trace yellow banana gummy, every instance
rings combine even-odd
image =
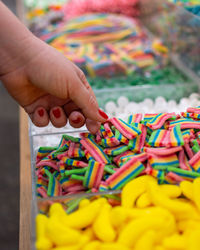
[[[152,230],[150,230],[145,232],[141,235],[141,236],[137,241],[135,245],[134,250],[154,250],[154,245],[156,237],[156,232]]]
[[[66,220],[63,221],[63,225],[64,224],[75,229],[81,229],[86,227],[92,224],[99,212],[101,207],[103,206],[103,204],[107,203],[106,199],[104,198],[100,198],[91,202],[87,205],[68,215]]]
[[[110,242],[114,241],[116,237],[116,233],[114,229],[111,224],[110,216],[110,212],[112,207],[108,204],[104,204],[98,216],[94,222],[93,227],[94,232],[97,238],[104,242]]]
[[[134,205],[136,200],[140,195],[146,191],[147,187],[147,183],[152,182],[156,182],[156,179],[150,176],[146,175],[145,175],[131,181],[123,188],[121,196],[121,202],[122,206],[128,208],[132,208]]]
[[[48,250],[52,248],[53,244],[51,240],[47,237],[46,233],[46,229],[48,221],[49,220],[45,215],[39,214],[36,218],[36,239],[37,237],[36,244],[36,249],[39,250]]]

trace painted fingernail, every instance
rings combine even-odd
[[[79,116],[77,119],[71,120],[73,123],[77,124],[81,122],[81,120]]]
[[[39,116],[42,117],[44,116],[44,110],[43,109],[39,109],[38,112]]]
[[[105,119],[108,119],[108,116],[107,115],[103,110],[99,109],[98,111],[101,116]]]
[[[56,108],[58,109],[54,109],[52,112],[55,117],[56,119],[57,117],[57,119],[61,117],[61,113],[60,109]]]

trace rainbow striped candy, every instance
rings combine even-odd
[[[129,116],[128,119],[127,123],[131,125],[131,123],[134,123],[132,122],[136,123],[140,123],[142,119],[142,114],[140,113],[136,114],[134,114]]]
[[[129,143],[129,140],[125,137],[116,129],[115,132],[115,137],[118,141],[122,143],[127,144]]]
[[[159,170],[164,170],[168,167],[170,166],[174,167],[178,167],[179,165],[179,163],[178,158],[176,154],[171,154],[173,155],[163,156],[153,155],[149,155],[149,162],[152,168]]]
[[[174,154],[172,153],[176,153],[182,150],[182,148],[180,145],[179,147],[167,148],[153,148],[145,147],[144,146],[143,151],[149,154],[164,156]]]
[[[160,113],[158,114],[149,121],[146,124],[146,126],[151,128],[152,129],[158,129],[162,127],[166,121],[175,117],[176,117],[176,114],[174,113]]]
[[[162,129],[158,129],[158,130],[153,131],[148,141],[148,144],[153,147],[166,147],[169,143],[170,131]]]
[[[55,150],[56,150],[56,147],[40,147],[38,150],[36,158],[36,164],[51,153]]]
[[[103,176],[104,171],[104,167],[105,165],[96,161],[90,161],[88,167],[88,168],[85,174],[84,178],[83,185],[88,188],[98,188],[100,184],[101,180]]]
[[[90,138],[83,138],[81,141],[81,143],[90,154],[95,160],[101,163],[109,164],[110,162],[109,158],[108,157],[104,152],[102,148],[97,144],[96,145],[95,141]]]
[[[151,114],[145,114],[143,120],[140,122],[143,123],[145,125],[149,122],[156,116],[158,115],[158,113],[155,113]]]
[[[141,130],[137,128],[137,127],[133,125],[129,125],[129,124],[125,122],[120,119],[116,118],[111,118],[110,121],[115,127],[115,128],[119,130],[119,132],[127,138],[129,139],[133,139],[134,138],[140,134],[141,134]]]
[[[110,137],[112,138],[109,137],[105,139],[101,139],[101,145],[104,147],[114,147],[119,145],[121,143],[115,138],[117,137]]]
[[[81,145],[79,143],[71,142],[68,150],[68,155],[71,159],[73,157],[81,158],[85,156],[85,154],[83,150],[81,149]]]
[[[65,192],[69,192],[69,191],[74,190],[75,187],[77,191],[77,186],[80,190],[84,190],[83,189],[82,181],[74,180],[72,180],[67,177],[64,177],[60,179],[59,182],[62,188]]]
[[[43,158],[40,162],[36,164],[36,168],[38,168],[48,166],[56,170],[58,170],[57,162],[53,160],[47,158]]]
[[[36,191],[37,191],[37,195],[38,197],[47,198],[48,197],[47,194],[47,188],[46,188],[43,186],[39,187],[38,187]]]
[[[175,126],[179,124],[181,125],[181,129],[200,129],[200,121],[197,121],[190,118],[182,118],[174,121],[170,121],[169,124],[169,129],[171,129]]]
[[[49,180],[48,184],[47,195],[51,197],[54,196],[59,196],[63,193],[62,192],[61,186],[57,178],[47,170],[45,170],[46,175],[47,175]]]
[[[184,170],[180,168],[172,167],[168,167],[167,170],[168,172],[172,172],[177,175],[184,179],[184,180],[188,180],[190,181],[198,177],[200,177],[200,173],[192,171]]]
[[[68,158],[70,157],[65,157],[67,158],[62,159],[62,162],[69,166],[78,167],[87,167],[88,165],[89,164],[82,161],[73,159]]]
[[[189,161],[189,163],[196,172],[200,173],[200,151],[194,155]]]
[[[200,114],[197,113],[193,113],[181,112],[182,117],[189,118],[200,119]]]
[[[112,148],[108,148],[104,149],[104,153],[108,155],[115,156],[116,156],[124,152],[126,152],[129,148],[130,147],[123,145],[119,145],[121,146],[117,146]]]
[[[200,114],[200,106],[197,107],[193,108],[195,107],[191,107],[187,108],[187,112],[189,113],[193,113]]]
[[[107,179],[106,178],[106,182],[109,187],[110,188],[115,190],[116,189],[121,189],[124,185],[137,176],[145,169],[144,165],[138,161],[134,159],[132,159],[127,162],[119,169],[112,175]]]
[[[89,162],[88,171],[86,172],[85,179],[86,177],[84,184],[83,182],[84,186],[91,188],[94,187],[94,188],[98,188],[100,184],[101,180],[103,176],[104,170],[104,164],[95,161],[91,161]]]
[[[106,137],[113,138],[114,136],[113,132],[110,127],[109,124],[110,123],[105,123],[104,126],[106,133]]]
[[[139,154],[127,155],[120,158],[120,162],[119,163],[120,167],[124,165],[125,162],[127,162],[127,160],[134,159],[140,161],[138,162],[143,162],[147,160],[148,159],[148,155],[145,153],[141,153]]]
[[[101,182],[99,186],[99,192],[104,192],[109,190],[109,189],[106,183],[105,182]]]
[[[118,166],[122,166],[120,165],[121,163],[121,158],[125,156],[135,155],[134,154],[132,151],[129,150],[125,152],[120,154],[120,155],[117,156],[113,158],[113,160]]]
[[[195,138],[194,131],[194,129],[188,129],[180,132],[182,132],[182,135],[184,142],[189,143],[190,139]]]
[[[158,184],[164,184],[165,182],[165,172],[162,170],[152,169],[150,173],[150,175],[158,179]]]
[[[179,124],[175,126],[171,129],[170,134],[169,142],[168,147],[182,146],[184,145],[184,141],[181,131],[181,125]]]
[[[179,152],[179,155],[178,156],[180,168],[184,170],[194,171],[193,170],[193,169],[189,163],[187,158],[183,149]]]

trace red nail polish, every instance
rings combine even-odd
[[[77,124],[81,122],[81,120],[79,116],[77,119],[71,120],[73,123]]]
[[[44,110],[43,109],[39,109],[38,112],[39,116],[42,117],[44,116]]]
[[[107,115],[103,110],[99,109],[98,111],[101,116],[105,119],[108,119],[108,116]]]
[[[56,108],[58,109],[54,109],[52,112],[55,117],[56,119],[57,117],[57,119],[61,117],[61,114],[60,109]]]

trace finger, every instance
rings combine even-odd
[[[63,127],[67,124],[67,118],[64,111],[61,107],[57,106],[58,107],[55,107],[51,109],[49,115],[50,113],[50,118],[51,122],[54,126],[58,128]]]
[[[74,64],[76,72],[79,78],[83,84],[88,90],[92,96],[96,99],[96,97],[92,89],[92,88],[89,83],[86,77],[85,76],[85,75],[82,70],[81,70],[75,65]]]
[[[73,102],[71,101],[69,102],[63,106],[63,108],[67,116],[68,118],[72,112],[75,111],[80,111],[80,110],[76,104]]]
[[[41,127],[47,126],[49,123],[49,116],[45,108],[41,107],[38,107],[31,115],[30,113],[30,117],[32,121],[36,126]]]
[[[82,84],[81,80],[77,77],[76,78],[69,82],[69,96],[72,101],[80,108],[85,117],[95,121],[104,122],[108,119],[108,117],[105,113],[100,110],[99,111],[99,107],[95,97],[91,94],[89,90]]]
[[[100,128],[101,123],[99,122],[94,121],[89,119],[86,119],[86,126],[89,131],[93,134],[95,134]]]
[[[85,117],[81,113],[77,111],[73,111],[69,116],[69,122],[71,126],[75,128],[79,128],[83,126],[85,123]]]

